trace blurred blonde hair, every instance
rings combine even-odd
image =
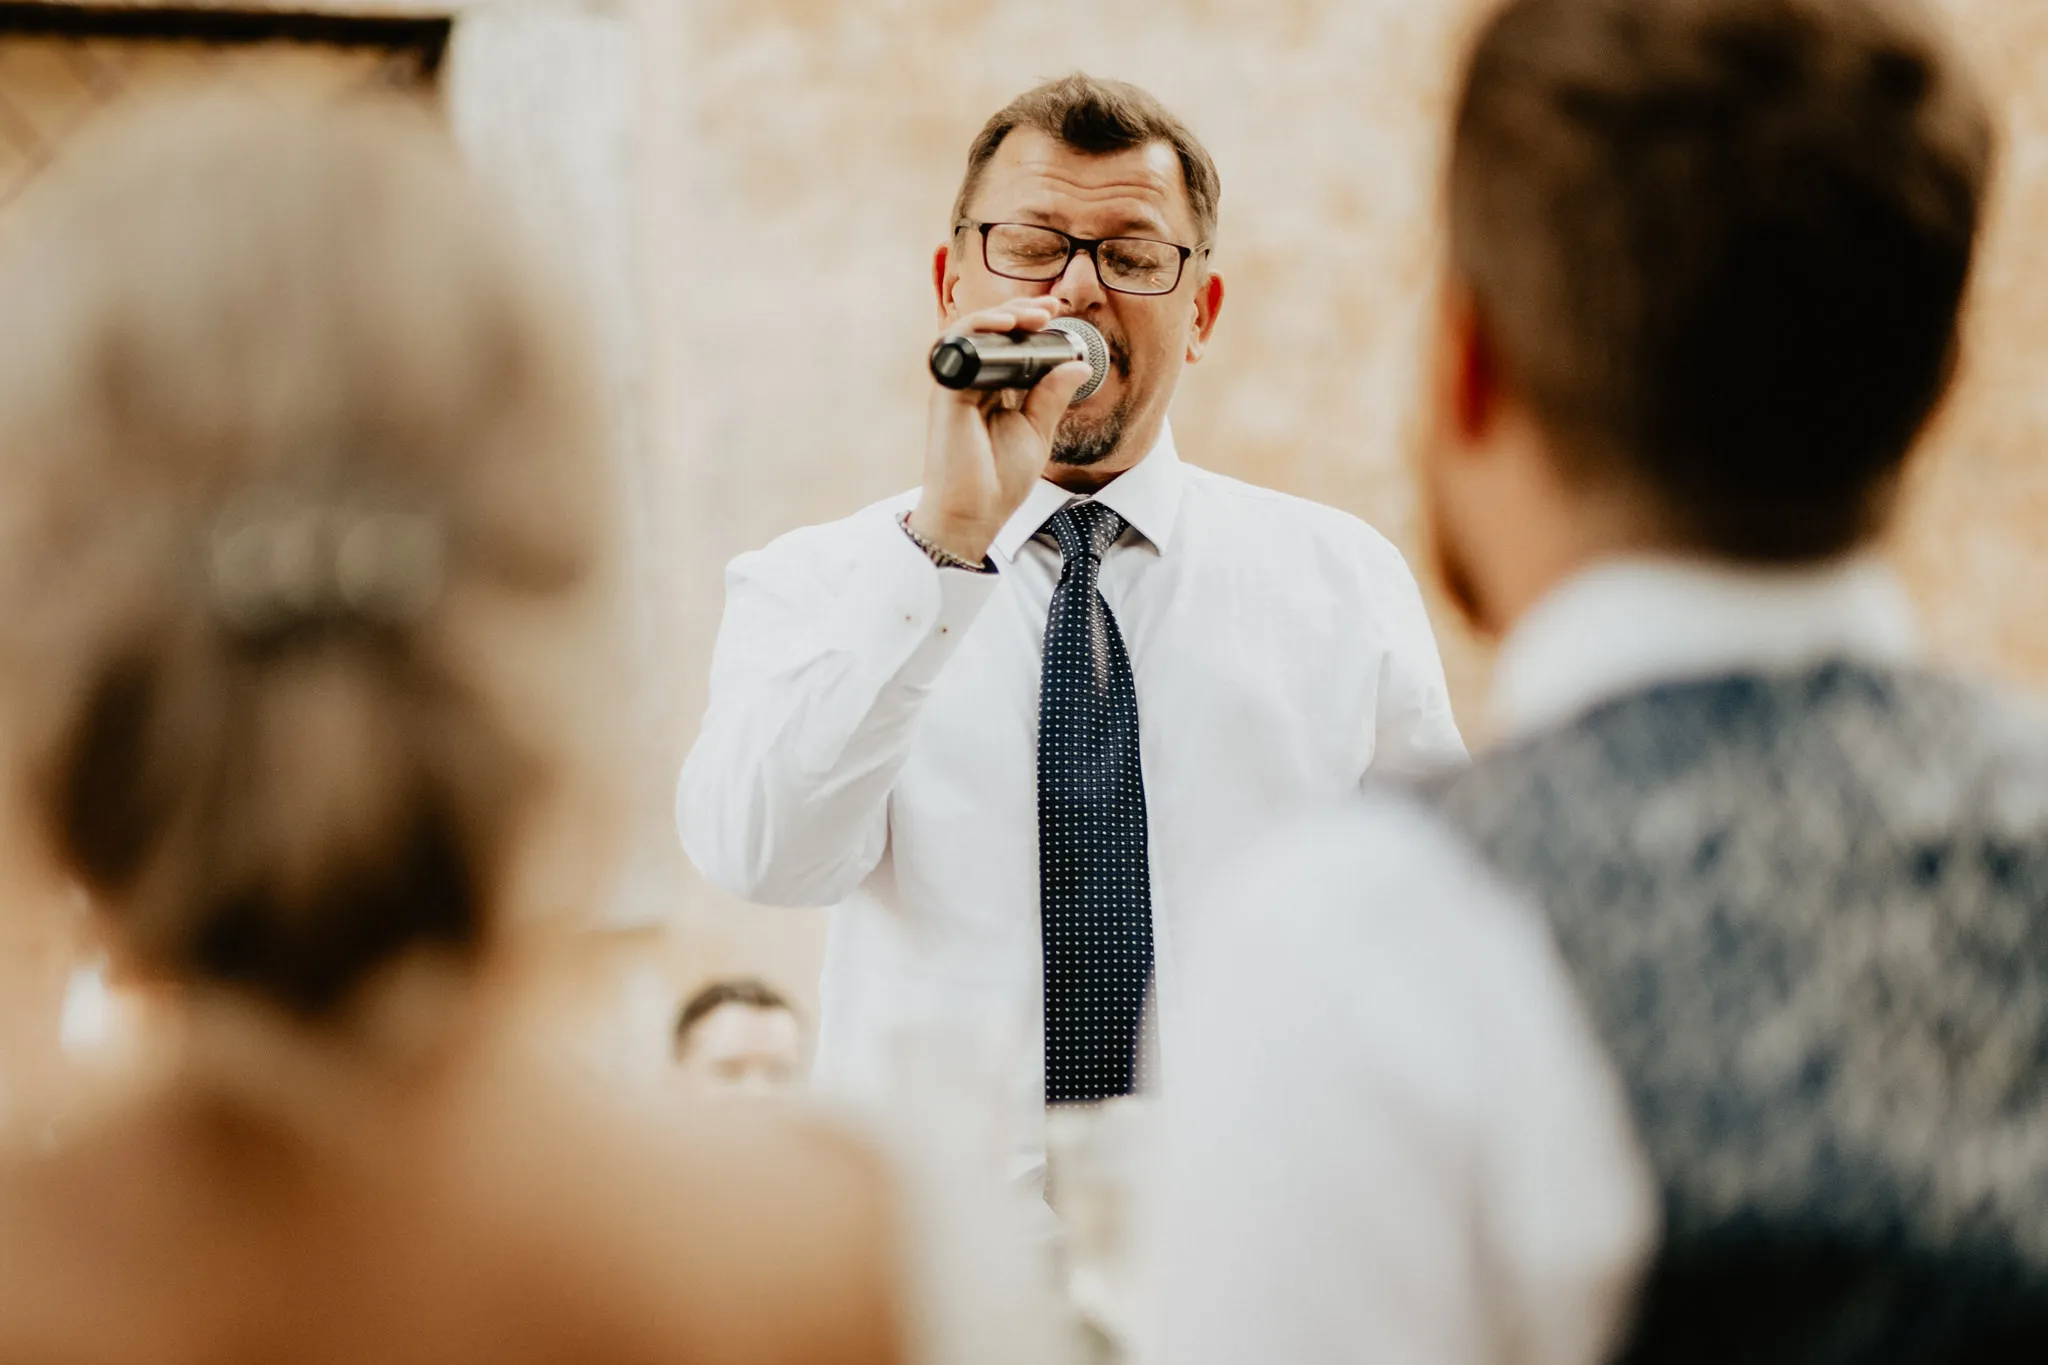
[[[607,557],[607,448],[582,338],[467,179],[436,123],[418,107],[378,102],[324,105],[213,99],[152,107],[79,156],[0,279],[0,716],[29,812],[62,866],[89,888],[142,962],[320,1018],[341,1010],[379,969],[423,946],[469,960],[488,943],[531,813],[562,775],[579,696],[539,697],[516,675],[584,608]]]

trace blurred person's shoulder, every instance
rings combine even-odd
[[[557,1303],[575,1330],[619,1341],[625,1358],[773,1359],[866,1365],[899,1359],[900,1255],[896,1192],[884,1158],[857,1134],[795,1103],[711,1103],[594,1074],[566,1064],[541,1064],[500,1074],[478,1092],[466,1120],[470,1206],[528,1301]]]
[[[208,1257],[217,1220],[185,1145],[171,1136],[174,1127],[155,1106],[143,1103],[81,1123],[38,1124],[0,1135],[0,1363],[58,1358],[98,1361],[142,1360],[137,1344],[154,1339],[174,1359],[202,1285],[185,1273]],[[118,1293],[109,1293],[108,1267],[125,1266]]]
[[[1474,796],[1510,801],[1526,788],[1552,786],[1565,771],[1586,782],[1617,766],[1637,782],[1727,776],[1727,755],[1738,752],[1757,765],[1794,767],[1806,787],[1877,788],[1900,813],[1948,824],[1974,813],[2048,827],[2048,703],[2003,686],[1910,662],[1877,662],[1827,656],[1807,663],[1754,670],[1741,667],[1636,687],[1591,706],[1579,715],[1502,744],[1427,789],[1450,813]],[[1765,817],[1771,804],[1757,802],[1751,812]]]
[[[1876,675],[1886,690],[1879,695],[1903,715],[1896,728],[1912,762],[1924,779],[1944,785],[1960,782],[1956,797],[1966,807],[1985,813],[1993,827],[2018,824],[2048,832],[2048,702],[1999,684],[1930,670],[1902,669]],[[1885,711],[1875,709],[1865,716],[1851,716],[1873,728],[1884,720]]]
[[[1214,871],[1194,931],[1193,951],[1214,971],[1235,975],[1261,970],[1302,979],[1327,976],[1340,992],[1363,961],[1442,965],[1469,958],[1475,945],[1541,937],[1546,931],[1539,909],[1499,880],[1458,832],[1434,811],[1425,787],[1389,783],[1320,807],[1296,812],[1257,832]]]
[[[433,1082],[373,1098],[311,1086],[286,1104],[246,1103],[175,1084],[142,1096],[51,1145],[36,1139],[0,1154],[0,1361],[153,1362],[213,1358],[240,1342],[261,1358],[427,1362],[454,1358],[628,1362],[694,1359],[881,1365],[898,1359],[895,1204],[884,1164],[852,1134],[794,1111],[693,1109],[560,1063],[501,1051],[453,1068]]]
[[[1289,818],[1253,838],[1209,879],[1189,933],[1181,996],[1188,1012],[1180,1044],[1164,1058],[1165,1091],[1187,1118],[1224,1124],[1218,1078],[1241,1088],[1265,1086],[1276,1055],[1310,1054],[1310,1068],[1386,1119],[1454,1144],[1481,1141],[1489,1082],[1506,1058],[1532,1050],[1548,1058],[1571,1055],[1580,1034],[1548,924],[1537,903],[1495,876],[1464,839],[1411,791],[1389,785]],[[1318,1103],[1295,1096],[1269,1096],[1277,1104]]]

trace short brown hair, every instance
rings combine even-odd
[[[795,1007],[785,996],[758,978],[744,977],[715,980],[696,992],[679,1010],[673,1030],[673,1045],[679,1055],[686,1046],[690,1035],[699,1023],[715,1011],[727,1005],[738,1005],[754,1009],[783,1011],[795,1016]]]
[[[45,239],[15,259],[0,294],[0,681],[31,810],[64,867],[90,890],[141,961],[181,977],[247,992],[309,1018],[333,1014],[379,969],[417,947],[469,959],[485,943],[529,806],[557,773],[550,735],[564,711],[512,718],[529,628],[551,642],[606,546],[598,396],[576,338],[424,112],[372,102],[330,107],[239,99],[145,108],[78,163],[78,183],[50,207]],[[261,532],[272,575],[223,574],[223,548]],[[402,560],[409,599],[378,596]],[[393,560],[392,527],[409,527],[411,550]]]
[[[1881,524],[1903,460],[1947,386],[1993,150],[1985,106],[1915,12],[1883,0],[1516,0],[1490,20],[1471,55],[1457,109],[1448,183],[1452,258],[1513,381],[1577,473],[1620,483],[1647,497],[1671,535],[1699,550],[1754,561],[1799,561],[1846,550]]]
[[[1133,84],[1075,73],[1030,89],[990,118],[970,145],[965,173],[953,206],[952,225],[958,226],[990,160],[1010,133],[1020,127],[1035,129],[1086,155],[1107,155],[1162,141],[1169,145],[1180,160],[1186,197],[1195,221],[1200,246],[1213,244],[1220,201],[1220,181],[1212,158],[1187,127],[1150,93]]]

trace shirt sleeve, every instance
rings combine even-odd
[[[727,571],[727,602],[713,657],[707,714],[677,786],[677,822],[686,851],[707,878],[743,899],[776,905],[821,906],[840,901],[879,863],[887,844],[887,804],[930,689],[996,585],[997,575],[938,568],[906,536],[888,509],[877,507],[839,524],[802,531],[733,561]]]
[[[1406,561],[1390,543],[1379,543],[1386,564],[1380,567],[1374,597],[1380,604],[1389,642],[1383,658],[1375,717],[1375,742],[1370,774],[1373,778],[1425,776],[1465,764],[1468,755],[1453,713],[1440,652],[1419,586]]]
[[[1424,815],[1386,798],[1272,841],[1218,884],[1214,895],[1263,907],[1260,916],[1211,916],[1212,936],[1193,946],[1188,1027],[1165,1061],[1162,1170],[1146,1218],[1156,1305],[1146,1359],[1165,1365],[1240,1365],[1248,1361],[1312,1361],[1340,1365],[1597,1365],[1615,1341],[1655,1230],[1648,1178],[1615,1082],[1537,915],[1490,880]]]

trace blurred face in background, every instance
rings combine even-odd
[[[730,1002],[712,1010],[694,1023],[678,1044],[678,1068],[693,1090],[707,1096],[773,1096],[794,1091],[803,1080],[803,1037],[796,1015],[788,1009]]]
[[[1070,409],[1059,429],[1052,454],[1053,465],[1111,475],[1138,463],[1156,439],[1184,365],[1200,360],[1222,304],[1223,280],[1207,268],[1207,252],[1186,194],[1179,157],[1164,140],[1098,156],[1075,150],[1034,127],[1011,130],[982,172],[959,225],[934,262],[941,314],[947,322],[1018,297],[1056,297],[1061,314],[1087,320],[1103,334],[1111,353],[1111,374],[1093,395]],[[1192,249],[1168,292],[1142,295],[1107,288],[1087,252],[1076,251],[1056,279],[1022,280],[991,268],[991,260],[1010,271],[1038,275],[1038,268],[1004,261],[1001,232],[986,249],[981,224],[1037,224],[1086,240],[1131,237]]]

